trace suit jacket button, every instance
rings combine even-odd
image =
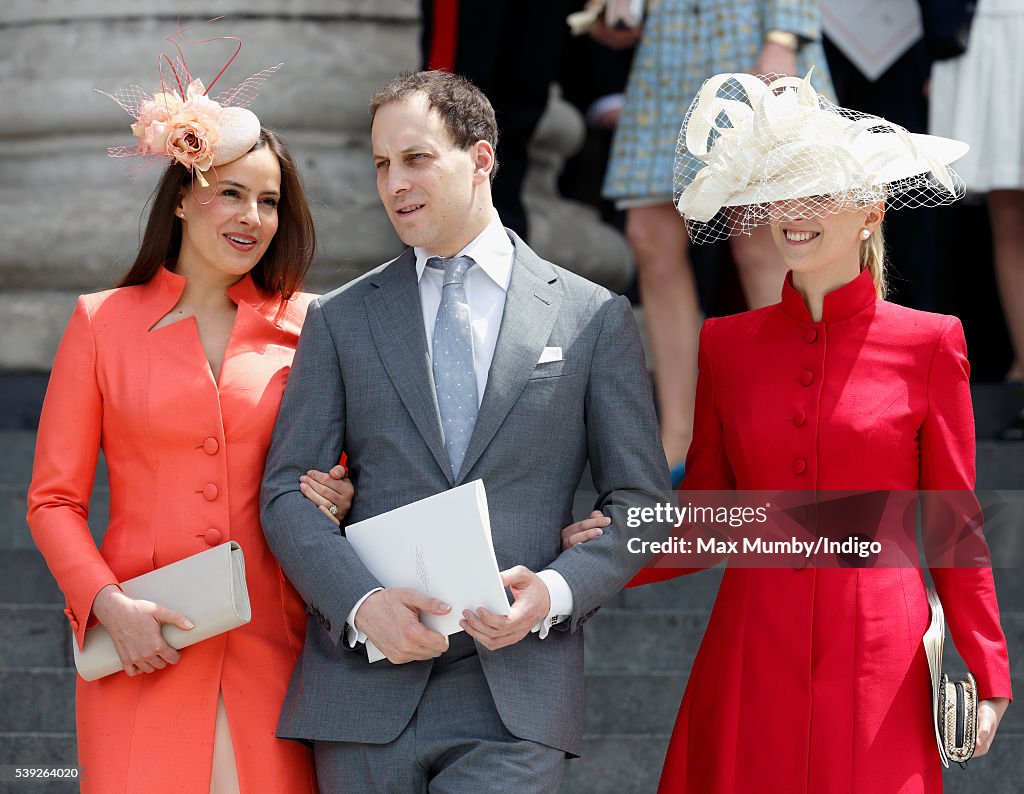
[[[331,628],[331,623],[329,619],[325,618],[324,618],[322,622],[323,627],[325,631],[330,632]]]
[[[219,493],[219,490],[215,484],[211,483],[207,483],[202,490],[203,497],[208,501],[212,501],[216,499]]]
[[[805,342],[809,344],[815,343],[818,337],[817,329],[811,328],[804,333],[803,337]]]
[[[814,373],[810,370],[804,370],[800,376],[800,383],[804,386],[809,386],[813,383],[814,379]]]
[[[213,437],[207,437],[204,441],[202,446],[207,455],[215,455],[219,449],[219,443],[217,439]]]
[[[796,474],[801,475],[805,473],[807,469],[807,462],[801,458],[797,458],[793,464],[793,469]]]
[[[210,528],[204,533],[203,537],[206,543],[211,546],[216,546],[220,544],[222,540],[222,534],[220,530],[215,528]]]
[[[802,410],[797,410],[793,415],[792,420],[793,424],[797,427],[802,427],[806,422],[806,415]]]

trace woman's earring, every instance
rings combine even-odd
[[[185,220],[185,215],[183,211],[179,210],[176,214],[180,219]]]
[[[866,241],[871,235],[871,231],[866,228],[862,228],[860,232],[860,238]]]

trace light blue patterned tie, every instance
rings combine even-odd
[[[454,476],[458,477],[469,443],[478,413],[478,396],[474,362],[470,311],[464,281],[465,274],[475,263],[471,257],[462,256],[451,259],[432,257],[427,261],[427,266],[444,270],[442,296],[436,317],[433,335],[432,360],[433,373],[444,438]]]

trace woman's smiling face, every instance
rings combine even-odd
[[[182,219],[182,239],[178,269],[183,272],[195,272],[195,268],[206,268],[237,277],[244,276],[261,260],[277,231],[281,181],[281,169],[277,158],[268,146],[250,152],[233,162],[216,168],[216,181],[210,187],[184,191],[177,212]]]

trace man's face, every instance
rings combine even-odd
[[[465,151],[454,146],[439,114],[428,107],[425,96],[417,92],[404,100],[390,103],[378,108],[372,125],[371,135],[379,196],[398,235],[406,245],[422,247],[439,256],[453,257],[490,222],[491,204],[488,179],[494,155],[490,145],[481,140]]]

